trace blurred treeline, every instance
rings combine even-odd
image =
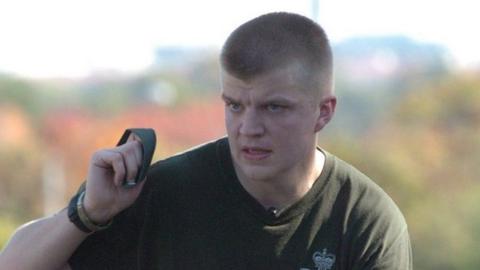
[[[392,196],[406,216],[412,239],[415,269],[480,269],[480,188],[478,177],[480,170],[480,70],[459,70],[453,67],[447,50],[433,44],[420,44],[403,37],[356,38],[335,45],[337,111],[334,120],[319,137],[319,144],[329,151],[348,161],[370,176]],[[96,73],[84,79],[31,80],[7,75],[0,76],[0,249],[4,244],[15,228],[26,221],[54,212],[63,207],[85,177],[89,157],[96,149],[114,146],[126,127],[152,127],[157,131],[158,143],[154,161],[224,134],[223,108],[219,98],[219,70],[216,50],[164,48],[159,50],[153,66],[141,74],[121,74],[113,72]]]

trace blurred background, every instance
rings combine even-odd
[[[412,238],[415,269],[480,269],[480,182],[480,45],[478,7],[475,1],[460,0],[454,1],[375,0],[353,1],[342,0],[186,1],[126,1],[4,0],[0,2],[0,250],[18,225],[62,209],[85,177],[89,158],[96,149],[114,146],[126,127],[152,127],[157,131],[158,141],[154,161],[198,144],[224,135],[223,106],[219,97],[219,72],[218,53],[228,34],[240,24],[263,13],[274,11],[290,11],[305,15],[319,22],[328,33],[334,49],[338,109],[333,121],[320,136],[319,145],[350,162],[370,176],[390,194],[406,216]]]

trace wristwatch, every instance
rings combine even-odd
[[[85,195],[85,189],[75,195],[71,200],[68,207],[68,216],[70,221],[78,228],[83,232],[90,233],[102,230],[107,228],[112,224],[112,220],[104,224],[97,224],[90,220],[90,219],[85,211],[83,204],[83,200]]]
[[[77,193],[70,201],[68,207],[68,215],[69,219],[77,228],[86,233],[91,233],[94,232],[85,226],[85,225],[80,218],[78,214],[77,206],[77,202],[80,196],[80,195],[85,192],[84,191]]]

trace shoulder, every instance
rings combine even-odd
[[[189,170],[187,169],[200,169],[206,166],[211,166],[216,165],[218,158],[217,152],[219,147],[222,147],[226,142],[226,138],[220,138],[220,139],[202,144],[162,160],[156,162],[150,166],[147,178],[151,180],[160,176],[169,175],[181,176]]]
[[[371,212],[375,210],[379,210],[383,213],[389,213],[403,217],[398,207],[392,199],[382,188],[366,175],[350,164],[337,157],[333,156],[332,174],[338,182],[340,190],[339,192],[349,196],[351,200],[353,208],[363,214],[366,212]]]
[[[174,155],[165,159],[158,161],[151,165],[147,175],[146,189],[147,188],[155,193],[160,189],[162,193],[182,189],[182,192],[188,191],[184,189],[196,188],[195,185],[200,184],[204,184],[213,179],[218,173],[220,166],[220,158],[219,151],[225,151],[225,148],[229,146],[226,138],[221,138],[194,147],[185,151]]]
[[[141,193],[133,205],[126,210],[124,214],[128,219],[137,218],[141,224],[144,215],[150,215],[165,214],[177,207],[179,202],[189,201],[199,197],[210,185],[214,178],[209,176],[209,174],[219,169],[209,169],[209,167],[213,168],[218,162],[218,158],[216,153],[218,148],[225,144],[226,139],[222,138],[195,147],[162,160],[158,161],[151,165],[148,171],[146,182]],[[162,211],[157,210],[162,209]]]
[[[335,183],[334,185],[337,192],[337,200],[342,200],[345,210],[348,214],[347,219],[348,228],[354,231],[360,230],[361,231],[373,226],[380,231],[394,231],[399,234],[407,230],[407,225],[403,215],[399,208],[389,195],[378,185],[371,179],[352,165],[330,154],[332,160],[331,164],[330,181]]]
[[[337,183],[337,202],[342,202],[335,205],[342,205],[344,213],[344,231],[349,243],[356,247],[351,250],[351,254],[356,254],[357,258],[362,258],[357,262],[377,264],[389,261],[406,260],[408,264],[410,259],[410,245],[407,224],[404,217],[399,208],[389,195],[378,185],[372,180],[353,166],[342,160],[333,156],[332,168],[331,175]],[[370,257],[368,262],[363,260]]]

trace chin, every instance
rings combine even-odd
[[[273,169],[265,166],[253,165],[246,165],[244,164],[239,166],[239,168],[244,177],[245,177],[249,180],[253,181],[257,181],[261,182],[268,181],[273,178],[274,178],[274,174]]]

